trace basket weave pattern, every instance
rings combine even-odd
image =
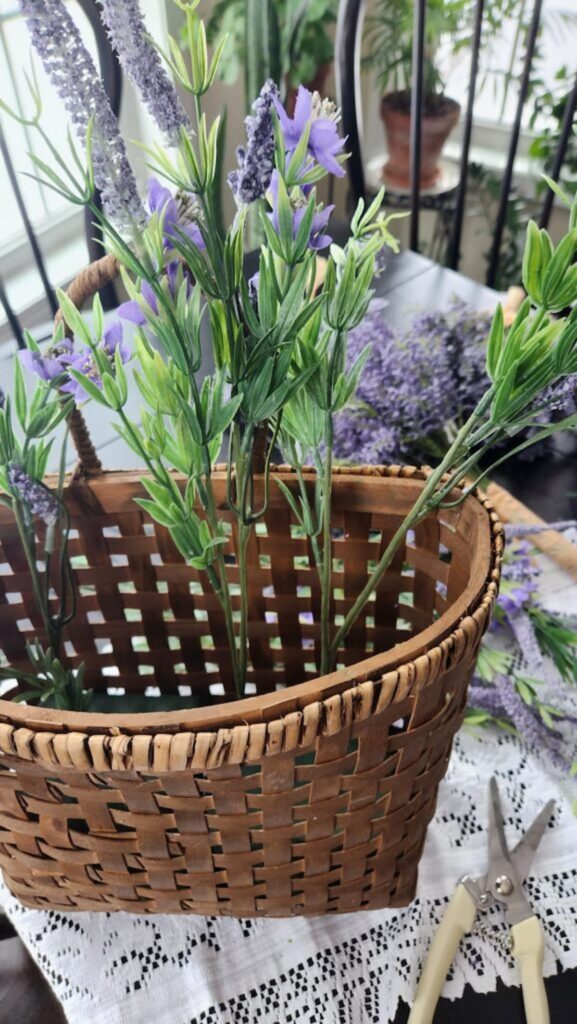
[[[279,489],[273,486],[269,510],[250,550],[249,697],[235,703],[222,614],[204,576],[184,564],[165,529],[151,522],[132,500],[144,491],[135,473],[105,473],[92,480],[72,482],[67,494],[74,530],[70,548],[79,590],[78,612],[65,637],[70,661],[86,662],[88,686],[141,693],[148,686],[189,695],[192,710],[139,715],[61,713],[0,701],[0,861],[8,887],[28,906],[60,909],[282,916],[405,905],[414,895],[418,863],[455,732],[462,722],[468,682],[497,591],[503,531],[488,503],[469,496],[461,506],[430,517],[408,538],[346,643],[340,668],[329,676],[318,677],[320,593],[311,554]],[[373,564],[422,488],[422,473],[409,469],[367,467],[334,473],[334,616],[347,612]],[[11,665],[25,664],[24,642],[41,631],[11,518],[0,512],[0,646]],[[239,581],[232,528],[227,559],[232,582]],[[219,506],[225,505],[225,474],[215,474]],[[295,487],[290,470],[280,468],[284,481]]]

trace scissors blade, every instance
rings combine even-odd
[[[534,857],[555,808],[555,802],[552,798],[543,808],[530,826],[513,849],[511,856],[519,881],[523,882],[527,876]]]
[[[517,844],[512,852],[508,848],[504,830],[504,823],[499,791],[495,777],[490,779],[489,822],[489,865],[486,886],[496,900],[504,904],[509,924],[514,925],[533,916],[533,911],[524,893],[522,884],[551,815],[555,801],[549,801]],[[499,876],[505,876],[513,883],[511,893],[505,892],[496,884],[499,880]]]
[[[488,844],[488,877],[494,877],[505,872],[512,864],[511,854],[508,847],[504,830],[504,820],[496,777],[492,776],[489,782]]]

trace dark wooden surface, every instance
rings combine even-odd
[[[499,298],[496,293],[415,253],[404,252],[397,256],[391,255],[387,269],[377,284],[377,294],[389,302],[383,315],[394,325],[401,327],[414,311],[446,309],[454,295],[481,310],[492,310]],[[65,1018],[47,983],[6,921],[0,928],[0,990],[0,1024],[64,1024]],[[498,480],[539,514],[548,520],[577,516],[577,459],[574,445],[565,438],[547,456],[531,464],[516,463],[499,473]],[[441,999],[434,1024],[486,1024],[487,1020],[505,1024],[526,1024],[520,989],[499,985],[497,992],[480,996],[467,987],[463,999],[453,1002]],[[547,980],[546,985],[550,1003],[552,1024],[566,1024],[575,1019],[575,1003],[577,995],[577,970]],[[128,468],[133,465],[135,457],[116,436],[109,423],[94,406],[90,415],[104,465],[110,468]],[[395,1018],[395,1024],[406,1024],[409,1009],[403,1005]],[[1,368],[3,385],[9,387],[9,363],[5,359]]]
[[[19,938],[14,937],[4,937],[0,944],[0,1024],[64,1024],[66,1019],[61,1006]]]

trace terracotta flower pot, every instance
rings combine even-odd
[[[399,188],[410,188],[410,94],[405,92],[388,93],[381,101],[381,116],[383,120],[388,144],[388,159],[383,169],[383,178],[390,184]],[[422,123],[422,135],[420,189],[430,189],[438,179],[440,172],[438,164],[444,145],[450,133],[457,123],[460,115],[460,106],[455,100],[442,96],[428,108],[426,103]]]

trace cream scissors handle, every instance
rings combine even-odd
[[[474,900],[461,882],[457,887],[432,942],[418,986],[408,1024],[431,1024],[440,995],[448,972],[457,952],[462,937],[470,931],[473,925],[477,910]],[[535,1018],[535,1024],[541,1019]]]
[[[511,934],[513,953],[519,964],[527,1024],[550,1024],[550,1017],[547,997],[543,979],[544,936],[541,924],[536,916],[532,916],[512,927]]]

